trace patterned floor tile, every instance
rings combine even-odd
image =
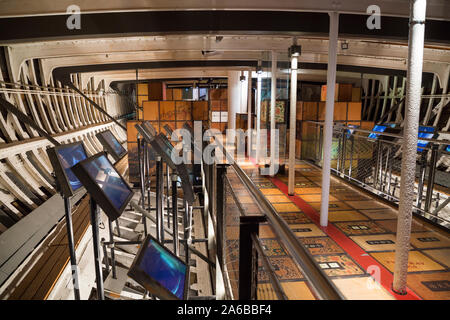
[[[302,274],[293,261],[291,257],[287,256],[281,256],[279,257],[268,257],[269,261],[273,268],[279,280],[300,280],[304,278]],[[258,275],[258,281],[268,281],[269,279],[267,274],[262,266],[260,265]]]
[[[272,203],[286,203],[290,202],[290,200],[287,196],[283,195],[266,195],[267,200]]]
[[[300,195],[309,194],[321,194],[322,190],[321,188],[317,187],[306,187],[302,188],[296,188],[294,189],[295,193]]]
[[[384,228],[390,232],[396,233],[397,227],[397,219],[392,219],[388,220],[377,220],[376,223]],[[414,220],[413,219],[411,226],[411,232],[423,232],[430,231],[430,228],[425,225],[424,223],[420,223]]]
[[[271,182],[255,182],[256,187],[261,188],[273,188],[276,186]]]
[[[289,226],[294,233],[297,237],[308,237],[325,236],[325,233],[318,227],[314,224],[291,224]]]
[[[408,272],[433,271],[442,270],[446,269],[442,266],[418,251],[410,251],[409,255]],[[370,254],[381,263],[389,270],[394,273],[395,256],[395,252],[376,252]]]
[[[381,209],[388,208],[388,207],[380,202],[374,200],[372,201],[346,201],[346,203],[355,209]]]
[[[383,234],[379,235],[374,235],[352,236],[349,237],[363,249],[368,252],[381,251],[391,251],[395,250],[395,243],[396,239],[395,235],[391,234]]]
[[[267,282],[268,283],[257,283],[257,289],[256,287],[257,293],[257,300],[278,300],[278,298],[275,292],[271,283]]]
[[[314,257],[318,264],[322,269],[328,276],[335,276],[358,275],[366,273],[348,256],[344,254],[338,255],[314,256]]]
[[[313,183],[315,182],[308,181],[305,181],[301,182],[295,182],[295,192],[299,192],[298,191],[297,189],[306,188],[317,188],[317,184]]]
[[[280,244],[279,241],[272,239],[263,239],[261,240],[264,251],[267,256],[283,256],[287,254],[286,252]]]
[[[450,300],[450,272],[436,272],[438,273],[424,274],[409,274],[407,278],[407,286],[415,292],[424,299],[431,300]]]
[[[343,202],[340,202],[332,201],[330,202],[329,203],[329,211],[349,210],[353,210],[353,208],[352,208]],[[320,212],[321,203],[319,202],[315,202],[317,203],[311,202],[313,203],[309,203],[311,207]]]
[[[357,192],[349,191],[351,192],[340,192],[332,190],[330,190],[330,194],[331,193],[337,198],[342,201],[366,201],[371,200],[371,198],[367,196],[361,194]]]
[[[335,223],[335,227],[336,226],[347,235],[358,235],[373,234],[386,233],[387,231],[383,228],[379,226],[374,222],[370,221],[359,221],[354,222],[341,222]]]
[[[397,219],[397,211],[393,209],[389,208],[384,208],[386,209],[375,209],[365,210],[361,210],[359,211],[370,218],[370,219],[375,220],[395,219]]]
[[[312,255],[333,254],[344,253],[343,249],[339,246],[331,239],[327,237],[313,237],[311,238],[299,238],[300,242],[309,250]]]
[[[284,281],[286,282],[281,282],[281,285],[285,293],[289,300],[315,300],[315,298],[305,281],[290,281],[288,282]]]
[[[309,203],[310,202],[320,202],[321,200],[321,194],[303,194],[299,196],[305,201]],[[337,201],[337,199],[333,196],[330,195],[329,197],[329,201]]]
[[[450,239],[436,232],[430,232],[420,232],[411,234],[411,243],[416,247],[421,249],[450,247]]]
[[[348,300],[395,300],[395,298],[380,285],[374,281],[374,280],[371,276],[363,277],[359,276],[359,277],[336,279],[332,280],[336,286]]]
[[[261,192],[265,195],[283,195],[283,194],[279,189],[275,188],[263,188],[265,189],[261,189]]]
[[[273,204],[273,207],[279,212],[299,212],[301,211],[295,204],[291,203],[284,203],[280,204]]]
[[[329,211],[328,216],[329,221],[333,222],[344,221],[357,221],[368,220],[368,218],[361,214],[356,211]]]
[[[449,268],[450,268],[450,248],[446,249],[440,249],[426,250],[422,250],[422,252],[433,258],[433,259],[446,266]]]
[[[311,221],[304,213],[298,212],[290,212],[288,213],[279,213],[280,216],[289,224],[294,224],[311,223]]]
[[[265,224],[260,224],[259,227],[259,237],[260,239],[269,238],[276,238],[276,236],[272,229],[269,225]]]

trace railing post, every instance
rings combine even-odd
[[[223,265],[223,235],[224,217],[225,196],[226,196],[224,187],[225,183],[224,178],[226,173],[227,165],[222,164],[218,164],[216,167],[216,172],[215,181],[213,186],[214,190],[215,207],[216,225],[216,238],[217,256],[219,260],[220,265]]]
[[[255,300],[257,290],[258,261],[257,252],[253,249],[252,234],[258,235],[259,229],[259,223],[265,220],[264,216],[257,215],[259,216],[240,216],[239,239],[239,300]]]
[[[433,192],[435,177],[436,168],[436,164],[438,157],[438,149],[439,145],[435,144],[431,144],[431,157],[430,161],[428,177],[427,186],[427,190],[425,204],[425,212],[429,212],[431,205]]]

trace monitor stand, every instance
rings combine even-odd
[[[102,271],[102,267],[100,259],[100,245],[99,238],[98,215],[98,209],[95,201],[91,196],[90,201],[90,214],[93,240],[94,258],[96,278],[97,294],[98,300],[105,300],[104,296],[104,292]]]
[[[76,253],[74,245],[73,226],[72,221],[71,208],[70,199],[62,195],[64,203],[66,223],[68,242],[69,249],[73,283],[74,293],[75,300],[80,300],[80,295],[78,277],[78,270],[76,258]]]

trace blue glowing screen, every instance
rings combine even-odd
[[[357,125],[349,125],[347,126],[351,129],[347,129],[346,132],[347,133],[346,136],[348,140],[354,132],[354,128],[355,129],[360,127]]]
[[[432,127],[419,126],[418,138],[421,138],[432,139],[434,135],[434,131],[435,129],[436,128]],[[418,151],[420,152],[424,150],[421,148],[427,147],[429,143],[429,141],[422,140],[418,140],[417,145],[418,146],[417,151]]]
[[[108,160],[105,155],[103,155],[93,160],[88,162],[84,166],[87,171],[89,175],[97,184],[108,198],[115,208],[119,210],[125,203],[131,192],[131,190]]]
[[[104,131],[106,132],[102,132],[101,134],[111,148],[113,149],[117,156],[119,156],[119,157],[126,152],[126,151],[116,138],[113,135],[110,131]]]
[[[446,150],[445,148],[446,152],[450,152],[450,145],[447,145]]]
[[[150,239],[139,267],[150,277],[152,278],[173,294],[180,299],[183,299],[186,273],[186,265],[178,260],[165,249],[152,239]]]
[[[375,127],[371,130],[373,131],[380,132],[384,132],[386,130],[387,126],[383,125],[375,125]],[[377,139],[379,135],[374,133],[370,133],[368,137],[370,139]]]
[[[87,156],[83,147],[80,143],[75,145],[71,145],[66,147],[58,148],[57,153],[59,160],[63,167],[72,189],[74,191],[78,190],[82,185],[78,178],[74,174],[71,169],[74,165],[83,160],[87,158]]]

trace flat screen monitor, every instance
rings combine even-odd
[[[123,157],[127,152],[113,134],[112,134],[110,130],[106,130],[97,134],[96,136],[103,146],[106,151],[117,161]]]
[[[421,152],[425,150],[422,148],[426,148],[429,144],[429,141],[424,140],[420,140],[420,138],[431,139],[435,138],[435,129],[434,127],[424,126],[419,126],[418,133],[417,150],[419,152]]]
[[[126,206],[131,199],[134,193],[124,179],[117,171],[109,160],[104,152],[102,152],[80,162],[71,169],[85,187],[89,194],[98,204],[109,218],[113,221],[120,217]]]
[[[386,125],[375,125],[372,131],[379,132],[381,133],[385,131],[387,127]],[[370,133],[368,137],[370,139],[377,140],[379,136],[379,134],[374,133]]]
[[[348,140],[353,134],[354,132],[354,128],[355,129],[359,128],[359,125],[348,125],[349,128],[346,131],[346,136]]]
[[[155,146],[155,150],[160,152],[160,154],[164,160],[172,169],[177,171],[177,173],[181,180],[181,186],[183,190],[184,198],[190,205],[192,205],[195,197],[194,196],[192,184],[189,172],[185,163],[175,164],[172,160],[171,156],[172,154],[173,146],[167,138],[163,134],[159,134],[152,142]]]
[[[55,173],[56,179],[64,197],[69,198],[82,187],[82,184],[71,169],[77,163],[87,158],[87,154],[82,142],[73,143],[57,146],[47,149],[48,155]]]
[[[182,300],[187,299],[188,283],[188,274],[189,270],[186,264],[171,252],[163,246],[154,238],[149,234],[144,241],[137,254],[127,275],[141,285],[151,293],[161,299],[167,299],[174,300],[178,299]]]

